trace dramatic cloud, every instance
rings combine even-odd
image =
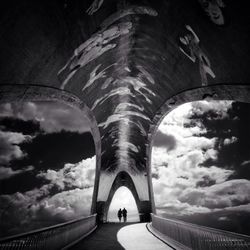
[[[27,136],[20,133],[10,132],[6,132],[0,131],[0,164],[8,164],[11,160],[15,159],[19,159],[25,156],[25,155],[22,151],[18,145],[19,144],[29,140],[32,138],[29,136]]]
[[[217,184],[201,189],[197,189],[189,188],[185,189],[179,197],[178,200],[184,203],[188,203],[188,204],[197,206],[204,207],[211,209],[220,209],[225,208],[236,207],[241,205],[250,204],[250,181],[242,179],[243,180],[232,180]]]
[[[46,102],[36,103],[28,102],[23,104],[17,103],[0,105],[0,225],[0,237],[7,236],[48,226],[63,222],[83,216],[89,215],[92,201],[93,190],[95,174],[95,148],[88,121],[81,111],[72,108],[66,105],[52,102]]]
[[[57,171],[53,170],[48,170],[37,175],[37,177],[43,178],[47,180],[52,184],[57,186],[59,189],[63,190],[66,188],[87,188],[92,187],[94,183],[95,171],[95,164],[96,160],[94,155],[94,157],[87,159],[83,160],[80,162],[76,164],[65,164],[64,168],[61,169]]]
[[[25,231],[33,230],[37,228],[48,226],[58,223],[88,215],[90,214],[92,200],[95,171],[95,156],[93,157],[82,161],[76,164],[65,164],[64,168],[57,171],[51,170],[38,174],[37,178],[45,179],[47,183],[39,188],[35,188],[32,190],[21,193],[17,192],[13,194],[5,195],[0,195],[0,217],[2,234],[7,235],[19,233]],[[25,171],[29,171],[28,167]]]
[[[153,148],[152,155],[152,168],[153,184],[156,206],[160,213],[166,213],[169,215],[185,215],[204,214],[216,211],[232,210],[236,210],[250,203],[250,181],[245,179],[238,179],[234,180],[230,179],[235,174],[236,168],[228,167],[221,168],[216,164],[221,153],[221,149],[227,148],[233,144],[238,143],[238,137],[230,135],[221,142],[220,137],[211,137],[211,127],[204,127],[203,117],[217,121],[222,121],[229,118],[232,107],[232,102],[227,101],[213,102],[204,101],[200,102],[188,103],[167,115],[159,127],[156,140],[156,144]],[[167,152],[164,148],[164,143],[166,143],[165,148],[168,148],[168,140],[163,141],[164,135],[168,138],[172,138],[175,143],[175,148]],[[248,161],[242,161],[241,166],[248,165]],[[207,136],[208,130],[210,137]]]
[[[208,115],[213,115],[209,118],[214,119],[224,119],[228,117],[228,110],[231,109],[233,101],[200,101],[198,102],[192,102],[192,109],[191,113],[198,115],[202,115],[205,113]]]
[[[36,121],[40,123],[40,127],[47,133],[58,132],[62,130],[72,131],[76,131],[81,133],[85,132],[90,131],[90,127],[89,122],[82,112],[77,109],[61,103],[55,102],[26,102],[21,104],[9,103],[0,105],[0,116],[5,117],[14,117],[25,121],[32,120]]]

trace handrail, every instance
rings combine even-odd
[[[152,220],[152,225],[154,229],[165,235],[171,239],[191,249],[196,250],[226,250],[230,249],[235,250],[245,250],[250,249],[250,236],[244,235],[222,230],[207,227],[185,222],[178,220],[169,219],[158,216],[151,214]]]
[[[91,231],[96,227],[96,214],[86,217],[79,218],[75,220],[40,229],[31,231],[29,232],[7,237],[0,239],[0,249],[6,249],[10,250],[19,249],[44,249],[53,250],[60,249],[68,245],[82,237],[87,234]]]

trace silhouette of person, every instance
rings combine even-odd
[[[122,214],[122,212],[121,207],[118,211],[117,215],[119,220],[119,222],[121,222]]]
[[[127,210],[125,208],[122,210],[122,214],[124,222],[128,221],[127,220]]]

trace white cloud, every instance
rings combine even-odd
[[[213,119],[226,119],[224,118],[228,117],[228,111],[232,106],[233,101],[200,101],[196,102],[192,102],[192,113],[194,114],[201,115],[207,112],[211,111],[218,117],[213,117]]]
[[[90,211],[92,202],[95,167],[95,156],[75,164],[65,164],[64,168],[58,171],[50,170],[44,173],[40,173],[40,178],[45,178],[50,183],[23,193],[18,192],[10,195],[0,195],[0,214],[1,228],[14,234],[39,228],[78,218],[81,216],[86,216],[90,214]],[[57,194],[53,194],[55,186],[60,190]],[[69,188],[72,190],[62,190],[65,188]],[[3,224],[1,216],[5,218]],[[27,171],[32,168],[27,168],[26,171]]]
[[[76,164],[69,164],[71,163],[66,164],[63,168],[57,171],[53,170],[47,170],[47,172],[41,173],[37,175],[38,177],[43,178],[50,181],[50,183],[55,185],[61,189],[62,191],[65,187],[69,188],[73,187],[82,188],[87,188],[94,185],[95,171],[96,163],[96,159],[94,155],[92,158],[85,159],[80,162]]]
[[[31,137],[26,135],[21,134],[23,133],[10,132],[6,132],[0,131],[0,164],[6,164],[10,162],[11,160],[16,159],[24,158],[25,154],[20,148],[18,145],[18,144],[22,143],[31,139]]]
[[[216,115],[216,119],[223,119],[228,117],[228,111],[231,107],[232,102],[225,101],[213,102],[201,101],[203,102],[188,103],[175,110],[167,115],[159,127],[160,132],[175,138],[176,144],[176,150],[167,151],[160,147],[153,147],[152,154],[152,173],[155,178],[153,178],[153,185],[156,207],[162,211],[171,214],[183,214],[206,213],[216,209],[226,208],[233,205],[233,201],[244,202],[236,199],[241,192],[239,187],[235,192],[238,193],[234,196],[224,195],[224,198],[217,194],[213,193],[213,189],[217,188],[222,190],[223,183],[231,184],[227,180],[229,176],[233,174],[233,170],[223,169],[216,166],[212,166],[208,167],[204,166],[204,162],[210,159],[217,160],[219,151],[216,148],[218,138],[206,138],[204,135],[207,131],[201,121],[196,119],[191,122],[190,117],[193,115],[202,115],[206,112],[210,111]],[[231,137],[230,143],[236,142],[236,138]]]
[[[238,180],[232,180],[217,184],[208,187],[197,189],[189,188],[184,190],[178,199],[182,202],[185,202],[191,205],[206,207],[212,209],[217,209],[228,208],[241,205],[243,204],[250,203],[250,181],[242,179]]]
[[[38,220],[42,216],[46,218],[47,220],[52,217],[58,216],[64,220],[68,220],[76,218],[80,216],[85,216],[90,214],[91,204],[92,202],[93,188],[83,189],[76,188],[75,190],[64,191],[44,200],[38,204],[34,203],[30,208],[30,211],[33,219]],[[45,217],[44,212],[46,215]]]
[[[84,113],[77,109],[69,106],[65,104],[56,102],[25,102],[21,104],[9,103],[0,105],[0,117],[9,116],[21,119],[26,121],[29,120],[34,120],[39,122],[42,129],[48,133],[54,132],[58,132],[64,130],[82,132],[90,131],[90,126],[89,122]]]

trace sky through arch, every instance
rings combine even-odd
[[[39,102],[21,102],[5,103],[0,105],[0,238],[33,230],[53,225],[81,217],[89,215],[92,201],[93,188],[95,175],[95,148],[93,138],[90,131],[90,125],[88,120],[84,114],[78,109],[62,103],[49,101]]]
[[[128,211],[127,220],[127,222],[132,222],[139,221],[139,216],[137,206],[134,198],[131,191],[126,187],[124,186],[122,186],[116,191],[110,204],[109,210],[108,213],[108,221],[111,222],[118,222],[117,211],[118,213],[119,208],[123,209],[124,207]]]
[[[250,226],[246,223],[250,218],[250,104],[228,101],[199,101],[182,105],[171,112],[166,116],[160,125],[154,139],[154,144],[152,152],[152,171],[154,195],[157,212],[161,215],[165,217],[175,218],[194,223],[236,232],[246,234],[250,234]]]

